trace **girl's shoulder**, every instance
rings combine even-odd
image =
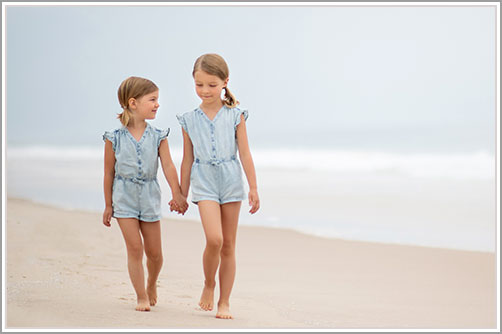
[[[178,114],[175,116],[179,119],[183,119],[193,117],[196,113],[200,111],[200,108],[198,107],[194,109],[180,114]]]
[[[122,127],[107,131],[106,130],[103,134],[103,139],[104,141],[109,140],[113,142],[114,142],[117,137],[122,133],[124,132],[125,127],[122,126]]]
[[[121,127],[113,130],[107,131],[104,132],[102,137],[104,142],[109,141],[113,144],[112,145],[113,151],[117,152],[118,141],[119,143],[120,141],[120,137],[125,134],[125,127]]]
[[[231,107],[224,105],[223,108],[228,112],[235,114],[239,114],[245,112],[247,113],[247,109],[239,106]]]
[[[164,137],[165,139],[170,132],[170,128],[164,129],[159,128],[149,124],[150,123],[147,123],[149,128],[151,132],[158,136]]]
[[[232,117],[234,121],[234,125],[236,126],[240,123],[241,119],[241,115],[244,115],[244,120],[247,120],[248,118],[248,114],[249,114],[247,109],[239,107],[231,107],[225,106],[225,108],[230,117]]]
[[[200,112],[200,108],[198,107],[192,110],[181,114],[177,114],[176,116],[178,121],[184,130],[188,133],[188,128],[189,128],[188,124],[192,124],[193,121],[197,113]]]
[[[170,128],[165,129],[161,129],[151,125],[147,122],[147,129],[144,131],[148,130],[151,134],[152,132],[153,136],[152,138],[157,148],[158,148],[162,140],[166,139],[168,136],[170,132]]]

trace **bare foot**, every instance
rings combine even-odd
[[[215,284],[211,287],[205,284],[201,297],[199,304],[199,305],[202,309],[206,311],[210,311],[213,309],[214,301],[214,292]]]
[[[148,285],[146,290],[148,297],[150,305],[151,306],[155,306],[157,302],[157,287],[156,283],[151,284],[153,285]]]
[[[218,303],[218,311],[216,315],[216,318],[225,319],[233,319],[233,317],[230,312],[230,309],[229,304],[225,303]]]
[[[148,299],[147,298],[145,299],[138,299],[138,303],[135,309],[137,310],[135,311],[150,311],[150,303]]]

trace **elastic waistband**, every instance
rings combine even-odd
[[[194,160],[195,163],[212,165],[214,166],[218,166],[225,162],[235,161],[236,160],[236,156],[231,156],[230,158],[226,159],[220,159],[202,160],[196,157]]]
[[[128,181],[139,184],[144,184],[144,183],[157,180],[157,177],[150,177],[140,178],[136,177],[132,178],[124,177],[120,175],[115,175],[115,178],[119,180],[123,180]]]

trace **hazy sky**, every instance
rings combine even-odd
[[[169,139],[172,145],[181,144],[181,131],[174,115],[191,110],[199,104],[191,75],[193,63],[200,54],[212,52],[219,53],[226,59],[230,69],[229,86],[250,114],[248,125],[251,145],[295,146],[344,148],[450,150],[495,150],[495,51],[495,7],[451,7],[315,6],[309,7],[217,6],[8,6],[6,10],[6,127],[8,144],[102,145],[102,132],[121,126],[115,115],[121,111],[116,94],[120,81],[131,75],[147,77],[159,85],[161,109],[153,125],[174,130]]]

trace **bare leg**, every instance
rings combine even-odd
[[[218,302],[218,310],[216,316],[218,318],[227,319],[231,319],[233,318],[230,312],[230,307],[229,300],[232,288],[235,280],[236,268],[235,247],[237,230],[239,214],[241,206],[241,202],[232,202],[221,205],[223,244],[221,251],[221,262],[219,270],[220,290],[220,298]]]
[[[145,222],[141,221],[140,224],[141,232],[143,236],[145,252],[146,253],[148,274],[147,286],[146,290],[149,300],[150,305],[153,306],[157,304],[157,282],[163,262],[161,239],[161,234],[160,221],[152,222]]]
[[[138,220],[133,218],[117,218],[120,227],[126,244],[128,260],[128,267],[129,275],[137,296],[137,302],[136,311],[150,311],[150,306],[144,283],[144,271],[142,262],[143,254],[143,245],[140,233],[140,224]]]
[[[223,242],[221,223],[221,213],[219,203],[207,200],[198,202],[199,211],[206,239],[206,247],[203,256],[203,266],[205,278],[204,287],[199,304],[201,308],[207,311],[212,310],[214,305],[214,289],[216,285],[215,278],[220,259],[220,253]]]

